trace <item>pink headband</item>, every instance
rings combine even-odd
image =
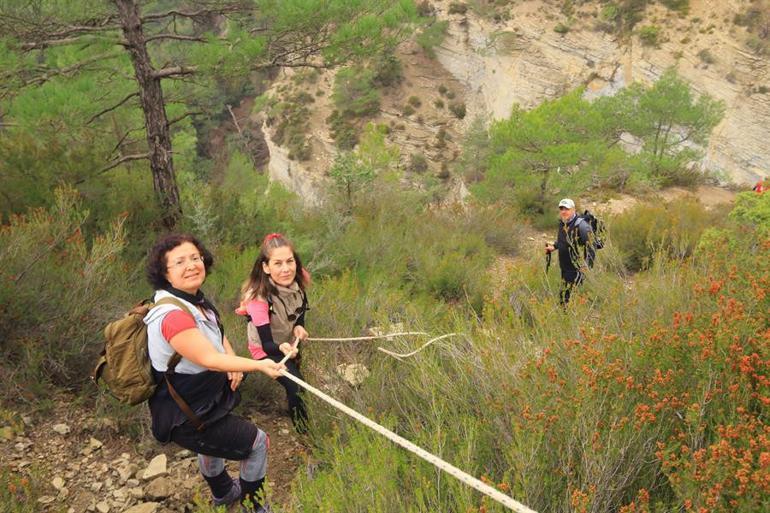
[[[276,238],[282,238],[283,236],[282,234],[278,233],[270,233],[264,238],[263,243],[266,244],[272,240]]]

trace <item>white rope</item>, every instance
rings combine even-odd
[[[286,371],[282,369],[281,374],[318,397],[397,444],[453,476],[462,482],[472,487],[506,507],[518,513],[536,513],[536,512],[494,488],[414,444],[327,395],[309,384]]]
[[[285,355],[281,361],[280,360],[279,365],[284,365],[287,360],[295,354],[296,354],[298,345],[300,340],[297,336],[294,341],[291,345],[292,349],[292,351]]]
[[[385,339],[401,336],[406,336],[429,335],[425,332],[398,332],[389,334],[374,336],[349,337],[347,338],[323,338],[313,337],[305,339],[308,341],[333,341],[337,342],[370,340]]]
[[[383,348],[384,347],[378,347],[377,349],[382,352],[399,360],[413,356],[421,351],[433,343],[440,340],[457,335],[457,333],[449,333],[432,339],[428,341],[417,349],[409,353],[396,353]]]

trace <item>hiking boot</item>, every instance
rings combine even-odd
[[[218,506],[229,505],[236,502],[240,500],[241,494],[241,488],[239,480],[237,478],[232,480],[233,481],[233,485],[228,493],[224,497],[220,498],[214,497],[213,500],[213,505]]]

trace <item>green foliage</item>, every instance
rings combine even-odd
[[[568,25],[563,23],[559,23],[554,27],[553,31],[557,33],[562,35],[568,33],[570,29]]]
[[[346,199],[347,209],[351,211],[354,206],[354,197],[358,191],[365,188],[374,178],[374,170],[361,162],[354,153],[342,153],[337,158],[334,164],[330,170],[330,175]]]
[[[608,224],[612,243],[621,255],[625,267],[633,272],[649,268],[657,257],[663,256],[668,259],[682,260],[691,256],[705,230],[714,227],[719,227],[723,222],[723,216],[720,212],[705,209],[697,200],[678,200],[669,203],[649,204],[640,204],[613,218]]]
[[[331,169],[330,174],[336,186],[338,193],[342,194],[347,211],[352,212],[356,204],[355,199],[372,181],[378,172],[386,172],[392,168],[398,159],[398,150],[394,147],[387,146],[385,142],[385,132],[382,127],[369,123],[364,131],[360,145],[356,152],[340,154]]]
[[[689,0],[660,0],[662,4],[670,9],[678,12],[684,15],[689,14]]]
[[[301,479],[298,484],[297,497],[298,507],[303,510],[346,512],[357,511],[357,507],[351,503],[350,497],[371,497],[365,506],[366,511],[383,513],[397,510],[402,511],[406,504],[402,497],[402,479],[410,480],[407,471],[407,458],[405,454],[393,451],[388,441],[364,428],[352,427],[345,432],[343,450],[343,434],[337,433],[329,435],[337,439],[339,444],[335,449],[332,444],[325,445],[320,456],[323,462],[312,479]],[[368,474],[370,479],[362,480],[357,476]]]
[[[746,40],[746,44],[758,55],[764,55],[770,52],[770,2],[767,0],[754,0],[746,7],[744,12],[736,14],[733,21],[738,25],[745,26],[749,33]]]
[[[358,142],[360,127],[359,119],[374,115],[379,112],[380,104],[380,94],[375,85],[376,73],[372,70],[359,67],[341,69],[336,75],[332,97],[336,109],[332,113],[327,119],[333,136],[338,147],[343,150],[351,150]]]
[[[467,4],[459,2],[450,2],[448,10],[448,14],[466,14],[468,8]]]
[[[411,172],[420,174],[428,170],[428,163],[426,158],[424,154],[420,153],[415,153],[410,156],[410,161],[407,169]]]
[[[737,195],[735,206],[731,213],[731,218],[740,223],[752,225],[756,226],[758,229],[767,231],[770,221],[770,194],[765,193],[759,194],[752,192],[744,192]]]
[[[614,131],[624,130],[643,140],[644,158],[648,160],[654,175],[662,176],[664,184],[673,182],[665,176],[680,173],[688,174],[688,163],[699,158],[699,152],[689,145],[694,144],[705,147],[711,132],[724,115],[725,104],[706,95],[695,98],[688,84],[678,76],[674,70],[667,70],[652,87],[648,88],[635,84],[625,89],[615,96],[598,100],[596,104],[615,124]]]
[[[0,274],[0,328],[4,334],[1,345],[6,358],[0,370],[10,386],[5,389],[6,397],[14,397],[26,387],[39,389],[50,382],[66,386],[76,386],[86,381],[94,355],[98,352],[102,329],[106,322],[130,303],[126,296],[134,291],[129,287],[125,287],[127,270],[119,257],[127,242],[122,219],[113,222],[111,227],[88,242],[83,236],[82,227],[88,215],[74,189],[63,188],[56,191],[54,205],[47,211],[42,209],[30,210],[27,214],[11,217],[9,224],[0,227],[0,258],[4,262]]]
[[[344,118],[351,118],[364,117],[376,114],[379,110],[380,104],[380,99],[378,91],[374,86],[374,71],[362,68],[354,67],[340,70],[336,75],[332,97],[336,108]]]
[[[660,27],[656,25],[646,25],[648,26],[641,27],[638,32],[640,40],[641,40],[643,45],[650,46],[658,46],[659,42],[660,31]]]
[[[663,259],[630,282],[596,268],[567,314],[555,306],[539,265],[542,251],[526,251],[521,262],[495,274],[494,287],[486,292],[480,317],[469,316],[463,304],[452,305],[451,316],[435,312],[414,293],[405,304],[384,284],[393,282],[379,274],[378,286],[361,286],[355,270],[323,281],[315,291],[331,309],[321,326],[328,332],[388,319],[409,319],[411,327],[429,318],[432,332],[462,331],[461,338],[427,349],[407,361],[392,361],[366,348],[348,352],[371,369],[372,375],[356,390],[339,383],[337,398],[472,474],[479,475],[537,511],[645,511],[649,504],[662,511],[685,509],[691,504],[717,504],[716,511],[756,511],[767,506],[767,487],[742,487],[738,469],[763,479],[767,472],[759,458],[768,448],[762,420],[767,412],[767,346],[761,343],[769,299],[760,286],[770,272],[767,241],[757,245],[756,232],[728,229],[704,245],[692,258],[669,265]],[[481,497],[412,456],[357,427],[320,404],[313,417],[319,466],[298,476],[299,503],[294,510],[331,509],[337,510],[464,511],[478,509]],[[379,232],[356,227],[364,218],[356,218],[339,247],[355,248],[350,261],[363,261],[358,248],[371,244],[380,264],[398,281],[398,262],[388,246],[405,247],[400,233],[376,215],[366,226],[381,225]],[[420,232],[424,237],[411,238],[410,253],[433,247],[439,234]],[[313,353],[321,370],[339,359],[339,353],[329,354]],[[414,349],[413,341],[393,341],[396,350]],[[374,471],[377,487],[361,487]],[[479,228],[490,211],[468,222]],[[443,232],[443,223],[432,223],[431,230]],[[414,214],[413,227],[426,220]],[[498,507],[485,501],[487,511]]]
[[[453,115],[459,119],[464,119],[466,112],[466,106],[464,102],[451,102],[448,107],[450,111]]]
[[[352,150],[358,142],[358,133],[356,125],[342,116],[338,110],[334,110],[327,119],[330,126],[330,130],[338,148],[342,150]]]
[[[273,135],[273,142],[289,149],[289,158],[294,160],[305,161],[310,159],[312,150],[306,134],[308,123],[308,119],[311,115],[309,104],[315,101],[313,97],[304,92],[297,92],[287,96],[285,100],[273,104],[267,117],[267,124],[276,126]]]
[[[462,144],[463,151],[457,163],[457,167],[464,177],[467,183],[476,183],[484,178],[492,153],[490,137],[486,128],[486,122],[484,118],[478,117],[471,122],[469,127],[465,134]]]
[[[510,118],[493,124],[489,131],[493,149],[484,181],[474,186],[475,193],[485,201],[516,202],[524,212],[541,213],[555,183],[564,193],[579,189],[589,177],[581,171],[599,163],[604,155],[606,144],[602,136],[606,119],[593,105],[581,98],[582,90],[577,90],[559,99],[545,102],[529,112],[515,107]]]
[[[371,67],[374,71],[373,82],[377,87],[388,87],[399,84],[403,79],[403,68],[401,62],[395,54],[391,51],[378,55],[372,62]]]
[[[448,21],[444,20],[440,21],[434,21],[422,30],[422,32],[417,36],[416,41],[429,57],[435,58],[435,47],[441,44],[446,36],[448,27]]]
[[[0,471],[0,511],[8,513],[37,513],[39,505],[37,500],[42,494],[42,483],[38,472],[34,472],[22,474],[16,472],[12,472],[9,468],[4,466]]]

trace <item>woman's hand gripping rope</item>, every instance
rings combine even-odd
[[[282,347],[286,344],[290,347],[283,358],[279,363],[281,365],[285,364],[288,359],[295,357],[298,352],[298,346],[300,341],[300,337],[295,337],[293,344],[283,343],[280,347]]]

